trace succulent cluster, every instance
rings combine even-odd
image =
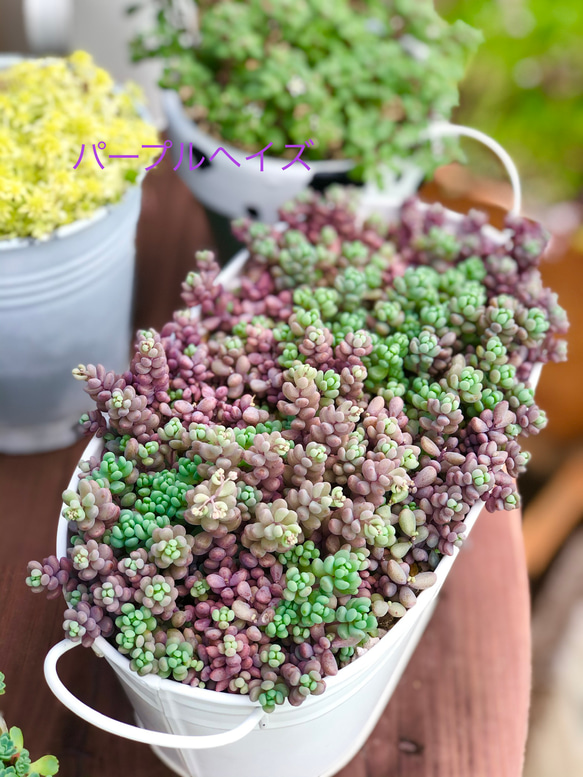
[[[58,761],[54,756],[48,755],[31,762],[29,752],[24,746],[22,730],[14,726],[9,729],[1,714],[0,716],[0,777],[50,777],[58,773],[59,765]],[[5,693],[4,675],[0,671],[0,697]]]
[[[137,179],[140,163],[149,163],[155,155],[151,149],[141,149],[142,145],[157,144],[156,129],[139,116],[140,92],[135,88],[118,89],[106,71],[95,66],[89,54],[79,51],[66,58],[26,59],[0,71],[0,180],[0,240],[21,237],[45,238],[58,227],[91,216],[99,207],[116,202]],[[107,159],[109,154],[138,154],[140,159]],[[97,150],[103,169],[98,164],[91,146],[104,142],[107,150]],[[75,168],[83,152],[83,160]]]
[[[460,19],[479,26],[485,37],[478,56],[473,59],[463,83],[459,111],[455,112],[457,122],[492,133],[518,164],[524,184],[532,200],[543,201],[547,206],[554,202],[577,200],[583,181],[583,159],[571,154],[570,149],[583,147],[583,104],[580,99],[581,41],[583,34],[583,15],[579,6],[574,14],[571,0],[557,0],[551,4],[542,2],[492,4],[489,0],[454,0],[439,4],[448,20]],[[480,170],[480,160],[472,158],[472,167]]]
[[[440,161],[419,141],[422,131],[433,118],[448,118],[458,102],[458,86],[470,54],[481,40],[478,32],[460,21],[450,25],[439,16],[432,0],[368,0],[363,4],[348,0],[279,0],[275,4],[257,0],[202,0],[195,20],[193,13],[185,13],[185,3],[174,0],[157,0],[158,13],[155,27],[133,40],[133,58],[162,57],[165,63],[162,86],[178,90],[189,116],[205,131],[253,154],[271,143],[270,156],[295,156],[295,149],[285,150],[286,144],[303,144],[313,138],[303,153],[305,160],[339,158],[355,160],[355,176],[370,179],[378,174],[379,163],[391,167],[405,154],[428,172]]]
[[[231,290],[216,282],[219,269],[211,252],[198,252],[196,269],[184,280],[182,296],[186,304],[161,331],[139,331],[130,371],[119,376],[100,366],[81,365],[74,371],[97,407],[81,419],[86,431],[104,439],[103,455],[82,462],[78,488],[64,493],[64,514],[72,531],[67,557],[29,563],[27,583],[33,591],[66,596],[65,630],[70,639],[89,645],[100,634],[114,642],[139,674],[152,673],[203,688],[250,695],[269,711],[286,699],[294,705],[324,690],[326,678],[371,647],[415,604],[418,593],[434,584],[440,559],[462,543],[469,509],[481,501],[491,510],[514,508],[519,502],[514,480],[529,460],[520,440],[546,425],[528,380],[534,363],[563,359],[566,318],[553,293],[543,287],[537,267],[546,236],[531,222],[509,217],[504,240],[497,240],[478,212],[453,222],[440,207],[407,202],[395,224],[358,217],[358,195],[340,187],[322,196],[309,191],[281,211],[284,229],[249,221],[237,221],[234,229],[251,253],[238,288]]]

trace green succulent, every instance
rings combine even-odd
[[[118,523],[104,533],[103,541],[115,548],[125,548],[129,551],[139,547],[149,548],[153,544],[152,535],[156,527],[163,528],[169,524],[170,520],[167,515],[156,515],[152,512],[143,515],[134,510],[125,509],[120,512]]]
[[[482,259],[477,256],[471,256],[457,264],[457,269],[462,272],[466,279],[472,281],[482,282],[486,276],[487,272]]]
[[[265,632],[268,637],[283,640],[289,636],[290,632],[299,622],[298,608],[294,602],[290,602],[283,600],[276,609],[273,619],[269,622],[265,628]]]
[[[534,344],[540,343],[543,339],[545,334],[549,329],[550,325],[546,312],[537,307],[532,307],[527,310],[526,315],[519,319],[521,324]]]
[[[358,309],[365,294],[367,287],[366,277],[363,271],[353,266],[347,266],[344,271],[336,276],[335,283],[335,287],[340,297],[342,306],[345,311],[352,312]]]
[[[269,680],[264,680],[257,688],[252,688],[249,695],[252,701],[259,701],[264,711],[270,713],[274,711],[276,707],[284,703],[289,694],[289,690],[287,686],[284,682],[276,682]]]
[[[439,275],[437,271],[428,266],[423,265],[418,267],[409,267],[402,276],[397,276],[393,283],[393,289],[389,291],[389,296],[400,302],[405,309],[412,309],[429,304],[435,304],[439,302],[438,287]]]
[[[367,311],[363,308],[359,308],[353,311],[344,311],[340,312],[332,323],[331,328],[334,338],[334,344],[336,345],[345,338],[346,334],[355,332],[366,327]]]
[[[235,612],[226,606],[221,607],[213,610],[211,616],[212,620],[220,630],[226,630],[235,618]]]
[[[122,614],[117,617],[115,622],[119,632],[116,636],[116,641],[120,652],[126,654],[132,654],[135,649],[143,647],[146,641],[151,639],[151,635],[157,624],[156,619],[148,608],[144,607],[137,607],[131,603],[124,603],[121,608]]]
[[[408,310],[405,314],[403,322],[399,325],[398,329],[399,333],[405,334],[408,338],[417,337],[420,333],[422,329],[422,325],[416,313],[412,310]]]
[[[327,321],[333,319],[338,312],[339,293],[334,289],[326,287],[319,287],[313,290],[306,286],[297,288],[294,292],[293,299],[294,305],[306,310],[318,310],[323,321]]]
[[[142,677],[153,672],[157,667],[157,662],[154,653],[154,642],[146,642],[141,646],[136,646],[130,653],[130,668]]]
[[[201,601],[205,601],[209,598],[208,595],[208,591],[210,590],[210,586],[206,580],[202,578],[198,580],[195,580],[190,588],[190,594],[192,597]]]
[[[376,393],[384,398],[385,402],[390,402],[395,397],[404,397],[407,393],[409,389],[409,380],[403,376],[401,379],[390,378],[381,386],[377,386]]]
[[[420,335],[409,340],[409,353],[405,356],[403,364],[408,371],[423,375],[428,375],[435,359],[441,353],[441,346],[438,338],[434,333],[427,331],[421,331]]]
[[[419,315],[419,319],[424,328],[439,334],[446,332],[449,320],[449,310],[445,303],[426,304],[420,308]]]
[[[260,654],[260,658],[261,662],[273,668],[277,668],[285,663],[286,657],[280,645],[272,644],[265,647]]]
[[[176,518],[180,519],[187,505],[185,496],[193,483],[185,482],[179,478],[179,473],[175,470],[164,470],[156,473],[144,473],[139,476],[135,485],[136,500],[133,507],[139,513],[150,520],[161,516],[171,519]],[[183,464],[182,477],[186,476],[187,480],[198,479],[198,475],[195,471],[196,467]]]
[[[341,379],[339,374],[333,370],[330,369],[325,372],[318,371],[315,380],[318,390],[323,398],[332,400],[336,398],[339,394],[340,385]]]
[[[457,392],[464,403],[471,404],[480,400],[483,388],[483,375],[482,371],[470,366],[466,366],[458,372],[451,370],[447,377],[447,385]]]
[[[475,402],[472,406],[468,408],[468,413],[471,415],[479,415],[482,411],[488,409],[493,411],[499,403],[503,401],[504,397],[503,393],[500,391],[495,389],[485,388],[482,392],[480,399]]]
[[[299,606],[298,614],[299,622],[302,626],[310,628],[315,625],[323,623],[333,623],[335,616],[335,612],[331,605],[330,596],[326,594],[321,590],[316,590],[310,596],[307,602],[303,602]]]
[[[262,499],[262,495],[260,491],[253,486],[242,483],[237,483],[237,503],[242,504],[249,513],[253,514],[255,507]]]
[[[320,314],[318,310],[314,309],[306,310],[298,308],[295,313],[295,322],[291,326],[292,333],[303,338],[305,331],[309,326],[322,327],[323,323],[320,318]]]
[[[403,369],[403,359],[396,350],[398,350],[383,342],[374,345],[371,352],[368,356],[363,357],[363,363],[367,370],[367,379],[364,384],[372,391],[376,386],[382,383],[388,378],[398,379],[402,375]]]
[[[283,275],[287,280],[287,287],[293,287],[300,284],[310,283],[313,279],[313,272],[318,260],[317,252],[313,246],[302,236],[302,242],[281,250],[279,256],[279,262]]]
[[[345,606],[338,607],[336,611],[336,620],[338,621],[337,632],[339,637],[344,640],[358,639],[359,643],[364,641],[370,636],[375,634],[378,627],[377,618],[370,613],[371,604],[371,600],[365,597],[351,598]]]
[[[453,262],[459,256],[461,245],[454,232],[449,229],[433,226],[427,234],[420,235],[416,240],[415,247],[419,250],[427,253],[433,259],[439,259],[448,262]]]
[[[320,557],[320,552],[312,540],[308,540],[303,543],[296,545],[285,553],[279,554],[278,559],[281,564],[287,566],[295,566],[303,570],[308,569],[311,565],[312,561]]]
[[[289,566],[286,571],[286,586],[283,591],[283,598],[288,601],[301,603],[307,599],[310,595],[315,582],[315,577],[312,572],[304,571],[300,571],[297,567]]]
[[[389,523],[385,521],[381,515],[375,514],[371,520],[363,525],[363,533],[368,545],[382,548],[389,547],[396,542],[396,535],[394,527]]]
[[[320,587],[325,594],[354,595],[360,586],[361,580],[359,573],[363,565],[356,555],[347,550],[341,549],[334,554],[328,556],[324,559],[319,558],[314,560],[311,567],[313,573],[319,580]]]
[[[59,772],[59,762],[53,755],[46,755],[31,763],[29,751],[24,746],[24,737],[21,729],[17,727],[8,728],[0,714],[0,777],[51,777]],[[0,671],[0,696],[5,692],[4,676]]]
[[[274,327],[273,331],[273,335],[276,342],[280,342],[287,343],[292,342],[294,338],[291,328],[289,324],[284,322],[280,322]]]
[[[297,360],[303,361],[305,357],[300,353],[296,344],[294,343],[286,343],[278,359],[279,364],[283,367],[287,369],[291,368]]]
[[[202,463],[202,459],[199,455],[195,455],[190,459],[183,457],[178,460],[178,468],[176,478],[176,480],[189,486],[197,485],[202,479],[198,472],[198,466]]]
[[[157,643],[154,650],[154,655],[158,663],[158,674],[163,678],[171,677],[178,682],[183,682],[187,677],[190,671],[200,672],[203,668],[203,662],[194,655],[194,650],[193,645],[189,642],[176,640],[169,636],[165,644]]]
[[[107,486],[114,495],[122,497],[132,490],[132,486],[136,478],[136,474],[133,462],[127,460],[122,456],[117,457],[113,452],[106,452],[103,457],[98,468],[93,470],[90,477],[97,481],[107,481]]]
[[[392,330],[402,324],[405,318],[405,314],[399,302],[395,300],[380,300],[375,303],[372,313],[375,320],[375,328],[378,333],[382,335],[387,335]]]
[[[397,0],[390,4],[372,0],[363,10],[347,0],[306,0],[299,5],[283,0],[267,7],[259,0],[218,0],[200,3],[196,46],[192,29],[170,0],[158,0],[155,27],[137,35],[132,44],[132,58],[162,57],[165,63],[161,86],[178,90],[187,113],[209,133],[253,153],[273,142],[272,155],[282,155],[285,144],[305,144],[308,138],[314,138],[314,145],[306,145],[303,160],[326,159],[340,155],[355,162],[354,178],[378,179],[381,166],[397,167],[396,159],[404,157],[429,172],[454,154],[455,144],[446,143],[441,154],[420,141],[422,132],[434,115],[447,119],[458,102],[458,86],[470,54],[480,40],[479,33],[461,22],[445,23],[430,0]],[[432,245],[443,253],[443,237],[434,236]]]
[[[462,287],[463,288],[466,278],[464,274],[459,268],[459,266],[447,268],[445,271],[439,274],[438,283],[438,289],[442,292],[441,296],[446,298],[457,295]]]
[[[449,301],[450,318],[450,322],[453,328],[464,335],[471,334],[476,331],[479,319],[483,311],[485,300],[485,295],[482,289],[478,290],[467,290],[467,284],[457,296],[452,296]]]
[[[344,662],[349,662],[353,657],[356,651],[355,647],[342,647],[338,649],[338,657],[341,663]]]
[[[324,687],[320,673],[315,670],[309,672],[301,675],[298,690],[301,696],[306,697],[311,694],[316,694],[321,693]]]
[[[491,482],[492,477],[486,468],[477,467],[471,472],[472,482],[475,486],[479,487],[487,485]]]
[[[507,363],[490,369],[490,370],[486,375],[486,381],[492,388],[502,390],[508,390],[513,387],[516,377],[516,369],[514,365]]]

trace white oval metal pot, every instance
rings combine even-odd
[[[56,449],[72,444],[79,436],[77,425],[79,417],[92,404],[71,378],[71,369],[81,362],[103,363],[118,371],[126,369],[129,351],[135,256],[135,237],[141,202],[141,183],[129,188],[120,202],[99,210],[90,218],[59,228],[46,240],[24,239],[0,240],[0,327],[3,343],[0,353],[0,452],[22,454]],[[0,56],[0,69],[9,66],[21,58]]]
[[[376,724],[395,688],[435,608],[439,593],[460,551],[456,546],[452,556],[445,556],[436,568],[436,585],[420,593],[414,607],[374,646],[334,676],[326,679],[327,688],[323,695],[310,697],[297,709],[286,703],[268,715],[247,697],[190,687],[156,676],[141,677],[131,671],[128,659],[101,636],[94,642],[93,650],[108,662],[121,682],[134,709],[137,727],[108,718],[77,699],[62,683],[57,672],[58,659],[77,645],[66,640],[50,649],[45,661],[45,677],[52,691],[63,704],[84,720],[106,731],[128,739],[149,744],[169,767],[184,777],[221,777],[236,770],[238,777],[331,777],[356,754]],[[242,250],[221,273],[219,279],[227,288],[235,285],[249,256]],[[66,556],[69,530],[67,522],[61,515],[58,526],[56,551],[58,557]],[[464,521],[469,534],[483,506],[481,501],[472,507]],[[395,215],[395,208],[380,201],[369,200],[368,207],[381,210],[388,219]],[[100,455],[102,440],[92,439],[83,458]],[[531,385],[536,386],[542,365],[536,365],[531,374]],[[68,486],[76,489],[80,470],[76,469]],[[518,180],[512,161],[507,159],[513,184]],[[520,185],[515,188],[515,211],[520,207]],[[491,228],[492,237],[504,242],[504,234]],[[460,218],[459,214],[448,212],[452,222]]]
[[[372,730],[397,684],[434,610],[438,594],[457,555],[457,548],[454,555],[443,559],[437,569],[437,584],[419,595],[417,603],[381,641],[357,660],[326,681],[327,689],[323,695],[309,698],[298,709],[285,704],[268,715],[247,697],[194,688],[154,676],[140,677],[130,669],[128,659],[102,637],[95,640],[94,651],[106,659],[117,675],[134,709],[137,727],[115,721],[85,705],[68,691],[57,676],[57,662],[62,655],[77,645],[66,640],[52,648],[45,661],[45,676],[51,689],[64,705],[89,723],[116,735],[151,745],[162,760],[178,774],[193,777],[228,774],[236,763],[238,777],[330,777],[352,758]],[[61,516],[58,529],[57,557],[67,555],[68,523]],[[83,456],[99,455],[103,442],[94,438]],[[473,508],[465,522],[470,531],[482,507],[482,502]],[[76,489],[78,469],[68,487]]]
[[[347,175],[353,165],[350,160],[308,161],[309,171],[298,161],[286,170],[281,170],[290,160],[265,156],[263,172],[258,158],[245,161],[249,153],[218,140],[201,131],[185,112],[178,93],[173,90],[164,90],[162,97],[163,106],[168,122],[167,132],[172,144],[172,157],[175,166],[179,163],[182,149],[182,160],[177,172],[198,200],[209,209],[229,219],[249,216],[268,223],[277,222],[279,208],[311,184],[317,187],[333,182],[348,182]],[[400,174],[385,174],[385,197],[389,197],[394,205],[399,205],[416,191],[424,176],[421,169],[403,160]],[[211,162],[209,161],[220,146],[241,164],[237,167],[220,151]],[[193,147],[193,167],[204,157],[205,161],[196,169],[190,170],[190,143]]]

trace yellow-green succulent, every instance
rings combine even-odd
[[[58,227],[89,217],[100,207],[116,202],[137,179],[141,170],[150,163],[157,153],[156,149],[141,147],[157,143],[157,130],[140,116],[141,93],[134,84],[119,89],[105,69],[97,67],[88,52],[78,51],[68,57],[24,60],[0,71],[0,240],[21,237],[46,238]],[[109,159],[109,154],[138,154],[138,158]],[[104,169],[99,166],[93,151],[94,144]],[[107,144],[105,150],[96,147],[102,141]],[[84,145],[83,158],[75,168]]]

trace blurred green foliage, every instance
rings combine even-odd
[[[449,20],[461,19],[483,31],[485,39],[474,58],[462,88],[461,106],[455,117],[458,122],[469,124],[492,134],[514,157],[529,188],[538,198],[547,202],[576,197],[583,191],[583,0],[436,0],[437,9]]]

